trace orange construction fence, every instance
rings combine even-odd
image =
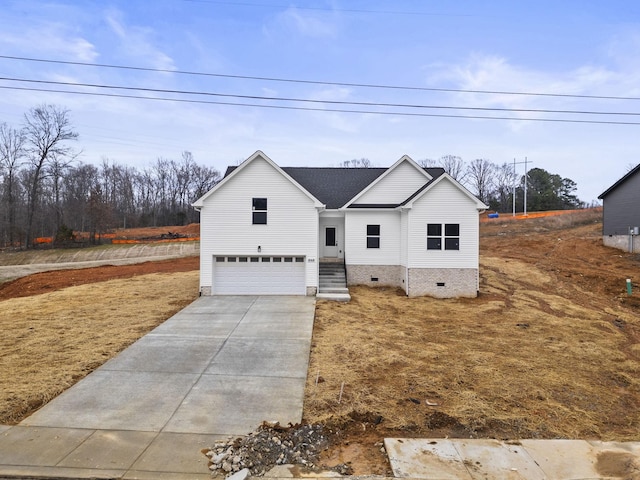
[[[172,243],[176,242],[199,241],[200,239],[199,235],[198,237],[192,237],[169,239],[157,239],[159,240],[151,239],[114,239],[110,242],[113,244],[130,244],[153,243]]]
[[[602,211],[602,206],[590,209],[557,210],[552,211],[532,212],[525,214],[517,212],[515,218],[512,213],[500,213],[498,218],[489,218],[486,214],[481,217],[481,222],[489,222],[499,220],[499,221],[508,220],[522,220],[570,214],[573,214],[590,211]]]

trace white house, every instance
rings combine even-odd
[[[328,168],[280,167],[259,150],[237,167],[229,167],[223,180],[192,205],[201,212],[200,290],[202,295],[237,294],[287,294],[316,295],[320,285],[320,263],[327,262],[340,265],[346,270],[346,283],[401,287],[409,296],[472,297],[477,295],[479,280],[479,211],[489,208],[440,168],[422,168],[406,155],[389,168]]]

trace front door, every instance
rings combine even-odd
[[[338,257],[338,247],[336,233],[336,227],[332,226],[326,226],[325,228],[324,257]]]

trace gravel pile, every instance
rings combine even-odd
[[[231,438],[226,441],[218,442],[209,450],[204,452],[210,459],[209,467],[213,475],[223,474],[227,476],[246,468],[250,470],[251,476],[261,476],[277,465],[294,464],[306,469],[312,469],[319,468],[316,464],[320,453],[327,448],[329,441],[322,425],[298,425],[287,427],[281,427],[277,424],[264,423],[260,428],[245,437]],[[338,466],[337,471],[344,470],[346,466]]]

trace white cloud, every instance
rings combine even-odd
[[[428,84],[463,90],[574,95],[630,96],[637,95],[638,89],[637,83],[640,73],[640,63],[636,71],[617,71],[602,65],[585,65],[568,71],[548,71],[513,63],[502,56],[474,54],[466,61],[459,64],[444,64],[434,65],[429,69]],[[622,111],[627,106],[623,104],[584,98],[575,98],[559,96],[470,93],[457,92],[447,96],[446,101],[457,106],[488,108],[547,110]],[[540,112],[488,112],[480,111],[467,111],[463,114],[477,115],[513,116],[519,118],[548,118],[595,119],[610,120],[614,117],[590,117],[567,114],[556,114]],[[508,123],[511,129],[517,131],[534,124],[526,122],[516,121]]]
[[[338,131],[349,133],[354,133],[359,131],[361,124],[366,121],[364,115],[335,112],[315,112],[314,116],[317,121],[325,126]],[[309,95],[309,99],[321,101],[350,101],[352,92],[350,88],[336,86],[321,89],[316,91]],[[341,109],[358,109],[349,105],[331,104],[333,103],[322,104],[314,103],[307,106],[314,108]]]
[[[285,29],[288,33],[293,32],[299,35],[316,39],[323,38],[334,38],[338,36],[340,29],[340,22],[339,18],[335,12],[322,12],[302,11],[294,7],[290,7],[277,16],[274,22],[264,27],[262,32],[271,37],[274,29]]]
[[[143,61],[146,65],[150,65],[154,68],[163,69],[175,69],[173,59],[154,45],[153,40],[154,32],[151,28],[127,25],[120,10],[111,9],[105,13],[105,21],[119,39],[125,56],[134,58],[138,61]]]
[[[638,69],[640,66],[640,31],[637,29],[630,29],[622,30],[613,37],[604,48],[606,55],[618,65],[621,70]]]
[[[11,47],[23,52],[40,56],[55,56],[75,61],[92,62],[98,57],[95,46],[89,41],[68,31],[65,26],[55,23],[42,23],[35,27],[31,27],[15,32],[7,29],[0,33],[0,43],[7,47]]]

